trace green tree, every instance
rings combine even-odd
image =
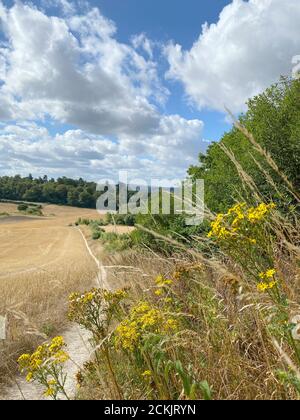
[[[272,86],[263,93],[248,101],[248,112],[239,118],[240,122],[253,134],[256,140],[272,157],[281,171],[285,173],[298,190],[300,185],[300,81],[283,78],[280,82]],[[200,178],[205,180],[205,198],[207,206],[215,211],[222,211],[233,203],[235,198],[239,199],[241,194],[246,195],[234,164],[217,143],[213,143],[209,147],[205,155],[201,154],[199,158],[200,165],[191,167],[188,174],[194,178]],[[245,171],[251,175],[260,190],[264,193],[266,197],[276,199],[276,192],[267,182],[264,174],[254,160],[255,159],[264,171],[271,175],[281,191],[285,193],[284,188],[279,177],[268,165],[261,155],[255,151],[247,138],[235,126],[229,133],[225,133],[221,141],[235,156]]]

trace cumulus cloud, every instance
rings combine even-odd
[[[31,118],[47,114],[59,121],[78,125],[93,132],[116,135],[124,132],[135,134],[145,130],[155,129],[159,119],[155,106],[148,101],[148,96],[157,94],[161,97],[163,89],[159,85],[154,63],[145,59],[128,46],[117,42],[113,37],[115,30],[114,24],[102,16],[98,9],[92,9],[84,15],[75,15],[68,18],[49,17],[31,6],[18,3],[6,12],[3,19],[5,33],[10,42],[6,50],[6,57],[8,64],[2,92],[15,98],[14,108],[14,118]],[[22,98],[18,102],[16,98]]]
[[[245,109],[245,103],[249,97],[253,96],[262,91],[273,82],[276,82],[281,75],[291,75],[291,61],[293,56],[300,53],[300,4],[299,0],[291,0],[287,2],[280,0],[235,0],[223,9],[216,24],[203,24],[202,33],[189,51],[184,51],[180,45],[171,44],[165,48],[170,67],[168,77],[182,82],[189,99],[200,108],[208,108],[224,112],[224,104],[237,113]]]
[[[132,38],[132,43],[135,49],[141,48],[147,53],[150,58],[153,58],[153,48],[154,46],[152,41],[148,38],[146,36],[143,32],[142,34],[134,35]]]
[[[125,135],[114,141],[105,137],[93,134],[88,134],[82,130],[69,130],[62,134],[51,135],[46,128],[30,122],[21,122],[14,125],[3,125],[0,131],[0,172],[7,174],[19,173],[24,174],[32,173],[36,175],[47,174],[55,177],[63,174],[69,176],[79,176],[94,180],[105,177],[116,179],[119,170],[128,170],[131,176],[144,176],[148,181],[151,177],[166,176],[173,178],[177,176],[184,177],[187,165],[194,161],[197,152],[201,146],[199,139],[203,124],[197,120],[187,121],[178,116],[162,117],[161,126],[153,137],[142,136],[134,139]],[[184,149],[184,159],[182,155],[182,149]]]
[[[200,120],[187,120],[175,115],[162,115],[158,109],[166,100],[169,93],[160,81],[157,70],[157,64],[154,60],[152,43],[143,35],[134,37],[131,44],[120,43],[116,38],[116,27],[114,23],[102,15],[98,8],[85,7],[81,11],[68,1],[58,0],[54,3],[64,10],[64,15],[50,16],[33,5],[18,2],[11,8],[4,7],[0,0],[0,29],[2,33],[0,44],[0,119],[6,123],[0,134],[0,169],[2,173],[25,172],[76,175],[98,177],[121,169],[142,170],[148,176],[162,174],[174,163],[173,172],[183,176],[188,165],[194,161],[201,144],[201,133],[203,125]],[[53,121],[76,127],[63,134],[50,135],[47,129],[42,127],[44,121]]]

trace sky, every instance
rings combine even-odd
[[[120,170],[129,172],[130,177],[149,179],[154,178],[174,179],[184,177],[189,166],[197,163],[197,154],[205,152],[210,142],[219,140],[232,127],[224,107],[238,115],[247,110],[247,99],[261,92],[281,76],[292,74],[292,58],[300,54],[300,0],[284,0],[97,0],[60,0],[20,1],[0,0],[0,175],[31,174],[35,176],[65,176],[95,180],[106,178],[116,179]]]

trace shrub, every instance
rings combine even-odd
[[[23,203],[19,204],[17,208],[19,212],[20,211],[27,211],[28,207],[30,206],[26,205],[28,204]]]
[[[136,222],[136,216],[132,214],[124,214],[126,215],[120,214],[115,214],[107,213],[106,216],[106,220],[107,224],[112,224],[130,226],[134,226]]]
[[[32,215],[38,216],[42,216],[43,214],[40,208],[38,207],[29,207],[26,212],[27,214]]]
[[[106,251],[111,253],[120,252],[130,248],[132,248],[133,244],[132,237],[131,239],[131,234],[118,234],[114,232],[106,232],[101,235],[101,241],[105,246]]]

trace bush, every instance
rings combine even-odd
[[[102,219],[92,220],[93,219],[89,219],[83,218],[85,219],[79,218],[78,219],[75,223],[76,226],[83,225],[90,226],[92,225],[103,226],[107,225],[106,221]]]
[[[106,220],[107,224],[112,224],[128,226],[134,226],[136,222],[136,216],[132,214],[124,214],[126,215],[120,214],[115,214],[107,213],[106,216]]]
[[[125,215],[124,220],[124,224],[127,226],[134,226],[135,224],[136,219],[135,215],[130,214],[126,214],[128,215]]]
[[[19,212],[20,211],[27,211],[29,206],[27,204],[23,203],[22,203],[20,204],[19,204],[17,208]]]
[[[106,232],[101,228],[100,228],[98,224],[94,223],[89,225],[92,231],[92,238],[93,240],[97,240]]]
[[[23,212],[29,215],[41,216],[43,215],[42,210],[42,206],[40,205],[32,204],[20,203],[17,208],[19,210],[17,211]]]
[[[92,234],[92,239],[94,240],[98,240],[101,236],[102,235],[101,231],[94,231]]]
[[[132,247],[133,245],[133,241],[131,237],[131,234],[122,234],[120,235],[116,233],[112,232],[106,232],[101,235],[101,241],[105,246],[106,251],[114,253],[115,252],[120,252]]]
[[[26,212],[27,214],[32,215],[38,216],[42,216],[42,212],[40,208],[38,207],[30,207],[32,208],[28,208]]]

